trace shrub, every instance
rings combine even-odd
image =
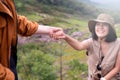
[[[36,47],[39,47],[39,45],[31,44],[27,44],[29,45],[25,45],[21,47],[19,47],[18,52],[18,64],[17,69],[18,67],[19,78],[21,78],[23,80],[56,80],[56,68],[53,64],[54,60],[54,57],[53,56],[49,54],[45,54]]]
[[[64,80],[86,80],[87,74],[87,65],[83,63],[80,63],[79,60],[73,59],[75,60],[70,61],[68,65],[69,65],[69,70],[68,70],[65,78],[67,78]]]

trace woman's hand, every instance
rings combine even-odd
[[[64,39],[65,38],[65,34],[62,28],[52,27],[50,27],[50,32],[49,33],[50,37],[56,39],[54,40]]]

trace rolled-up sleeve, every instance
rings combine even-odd
[[[23,36],[29,36],[33,34],[37,31],[38,27],[38,23],[36,22],[29,21],[25,16],[18,15],[17,17],[18,21],[18,34],[22,35]]]

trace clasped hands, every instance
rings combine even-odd
[[[62,28],[55,27],[51,27],[49,32],[49,36],[54,39],[56,40],[63,39],[65,38],[65,34]]]

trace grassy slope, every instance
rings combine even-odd
[[[72,32],[78,31],[87,32],[88,32],[87,26],[87,22],[89,18],[89,14],[88,16],[81,13],[80,12],[72,11],[71,10],[60,6],[61,7],[56,6],[52,6],[41,4],[37,4],[33,6],[28,4],[26,4],[25,7],[26,7],[26,11],[22,11],[22,13],[20,10],[19,14],[25,15],[27,18],[33,21],[36,21],[40,23],[41,24],[49,25],[54,26],[63,27],[61,28],[66,29],[70,28],[74,30]],[[55,49],[58,48],[62,51],[58,51],[62,53],[63,53],[63,58],[62,56],[63,62],[64,64],[65,62],[65,64],[73,60],[74,59],[80,60],[80,62],[86,63],[86,56],[85,51],[78,51],[74,50],[67,44],[66,44],[63,46],[62,47],[64,47],[64,49],[60,47],[62,46],[60,45],[62,44],[57,44],[56,46],[55,44]],[[60,57],[59,57],[55,59],[58,64],[60,61]],[[79,39],[81,40],[85,38],[88,37],[88,34],[87,34],[82,38]],[[120,35],[118,28],[117,30],[117,34]],[[73,12],[74,13],[69,13],[69,12]],[[119,26],[118,24],[117,26]]]
[[[86,16],[81,13],[76,13],[78,12],[74,13],[67,13],[70,12],[70,10],[66,8],[59,6],[61,7],[52,6],[41,4],[37,4],[34,6],[32,6],[28,4],[25,5],[27,12],[25,11],[19,12],[19,14],[24,15],[30,20],[40,22],[38,23],[48,25],[62,27],[64,29],[72,28],[74,30],[71,32],[79,31],[83,31],[81,32],[88,31],[87,28],[87,19],[83,18]],[[80,53],[78,52],[76,52],[72,49],[69,47],[67,48],[70,49],[66,52],[70,53],[74,53],[72,52],[76,53]],[[73,52],[70,51],[72,50]],[[66,12],[67,10],[68,12]],[[74,12],[73,10],[72,12]]]

